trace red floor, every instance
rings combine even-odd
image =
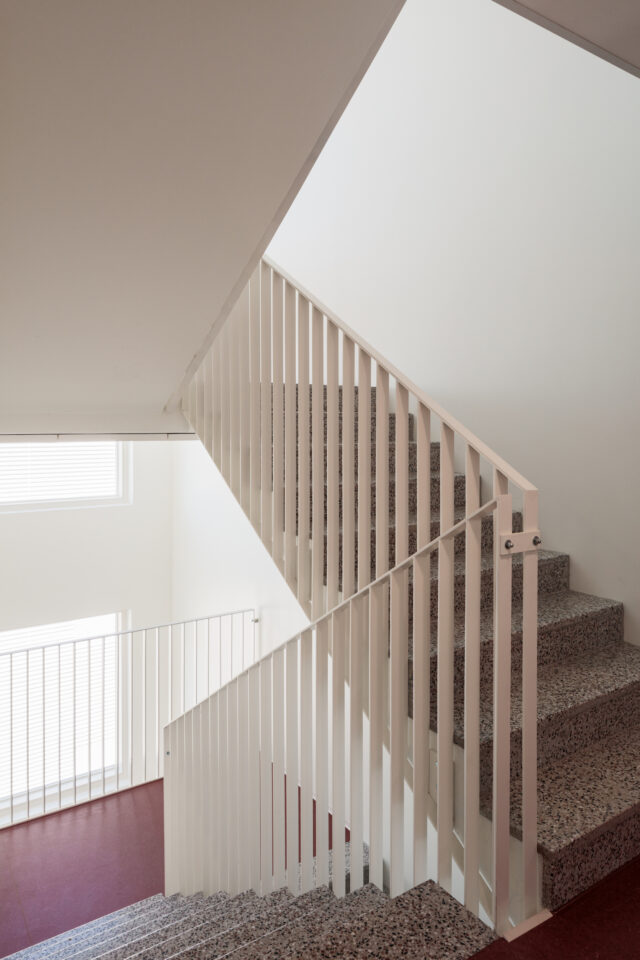
[[[556,913],[550,920],[510,944],[501,939],[474,956],[473,960],[640,960],[640,857],[615,872]]]
[[[0,958],[18,950],[163,890],[163,802],[162,781],[155,782],[0,831]]]

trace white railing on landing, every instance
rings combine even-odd
[[[104,636],[46,644],[0,653],[0,828],[162,777],[164,770],[161,727],[209,696],[257,660],[254,610],[246,610]]]
[[[311,883],[311,819],[317,809],[316,883],[326,881],[328,809],[334,822],[333,885],[344,891],[342,824],[351,828],[351,887],[361,881],[360,842],[364,834],[371,851],[371,879],[382,886],[384,862],[393,895],[426,877],[430,778],[430,728],[436,731],[437,881],[451,891],[455,841],[464,838],[464,901],[472,911],[479,911],[481,787],[488,775],[480,760],[481,676],[492,670],[492,767],[488,773],[492,838],[492,919],[499,933],[509,927],[511,801],[521,803],[523,919],[537,912],[536,749],[538,494],[534,487],[274,264],[264,258],[195,376],[184,402],[186,414],[314,625],[168,729],[167,889],[268,888],[283,880],[284,849],[296,849],[297,821],[284,817],[284,776],[289,811],[300,789],[302,890]],[[522,672],[522,748],[517,785],[511,774],[511,668]],[[522,555],[522,628],[516,656],[512,657],[512,556]],[[464,739],[464,823],[454,823],[454,743]],[[490,539],[486,518],[493,518],[493,571],[483,570],[482,544]],[[413,818],[405,817],[406,759],[412,767]],[[407,681],[411,627],[413,631],[413,695],[410,703]],[[464,601],[454,606],[460,564],[464,572]],[[522,533],[513,532],[513,496],[522,514]],[[297,866],[286,874],[291,890],[297,887]],[[404,833],[408,834],[412,865],[405,863]],[[344,680],[348,684],[350,720],[346,725]],[[209,789],[217,800],[212,809],[203,799]],[[464,488],[454,470],[465,467]],[[432,472],[432,455],[439,456],[439,470]],[[240,852],[236,867],[232,853],[236,842]]]

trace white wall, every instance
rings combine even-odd
[[[134,628],[167,622],[171,619],[171,569],[172,443],[133,443],[133,503],[127,505],[0,514],[0,630],[60,621],[130,609]]]
[[[627,639],[640,643],[640,593],[638,583],[640,524],[636,487],[640,468],[640,401],[638,371],[640,343],[640,81],[486,0],[409,0],[272,243],[269,254],[355,329],[540,487],[544,545],[571,553],[572,587],[625,601]]]
[[[173,618],[177,620],[255,606],[259,621],[260,648],[264,653],[288,639],[308,623],[307,618],[202,444],[190,442],[174,442],[172,446],[174,455],[172,581],[173,587]]]

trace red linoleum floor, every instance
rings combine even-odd
[[[8,954],[152,895],[163,891],[163,788],[160,780],[0,831],[0,958]]]
[[[473,960],[640,960],[640,858],[636,858],[603,880],[560,910],[548,921],[509,944],[503,940],[497,941],[474,956]]]

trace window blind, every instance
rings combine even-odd
[[[0,443],[0,505],[52,503],[120,498],[123,494],[122,443],[115,441],[80,441],[74,442],[22,443]]]

